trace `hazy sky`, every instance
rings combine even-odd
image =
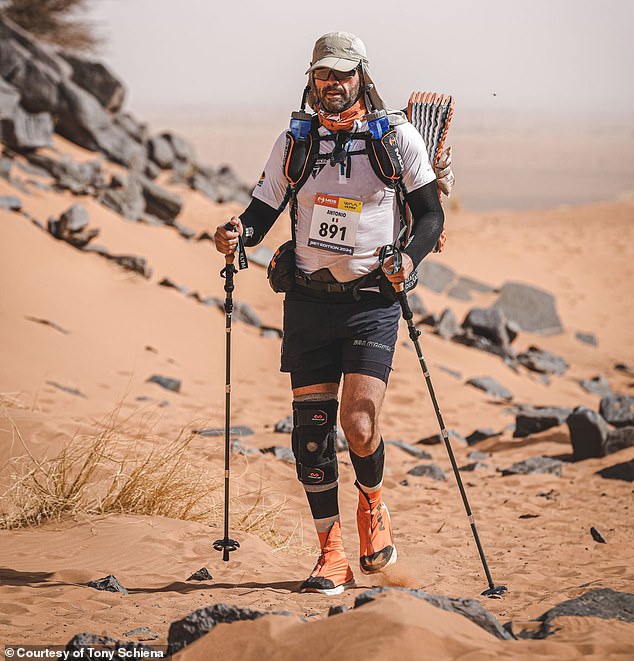
[[[365,41],[375,82],[385,100],[392,106],[402,107],[413,89],[430,89],[454,94],[462,108],[539,111],[552,109],[598,111],[634,116],[634,90],[632,68],[634,61],[634,0],[473,0],[384,2],[368,0],[356,3],[330,3],[239,0],[96,0],[91,14],[100,24],[100,31],[106,40],[101,56],[126,83],[129,90],[127,107],[138,113],[161,109],[208,108],[252,114],[253,107],[264,110],[295,107],[299,102],[313,43],[323,33],[339,29],[354,32]]]

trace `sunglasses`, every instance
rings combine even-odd
[[[327,81],[330,77],[331,74],[334,75],[335,80],[340,81],[348,79],[354,77],[358,69],[358,68],[348,71],[343,72],[328,68],[324,67],[320,67],[313,71],[314,78],[321,81]]]

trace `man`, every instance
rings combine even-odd
[[[291,140],[285,132],[278,137],[250,204],[240,217],[231,219],[232,230],[219,225],[214,237],[218,251],[226,255],[235,251],[241,235],[248,247],[259,243],[291,199],[296,270],[294,287],[285,296],[281,370],[290,373],[293,396],[294,429],[291,440],[299,478],[305,490],[321,546],[320,558],[310,576],[302,584],[301,591],[334,595],[354,585],[353,573],[343,550],[338,501],[338,472],[335,446],[337,409],[347,442],[359,492],[357,522],[360,541],[359,563],[362,573],[370,574],[382,571],[397,559],[389,513],[382,496],[384,446],[379,429],[379,416],[391,367],[400,316],[399,304],[378,291],[376,274],[385,279],[382,285],[401,285],[437,243],[445,223],[434,172],[429,163],[422,137],[401,113],[390,113],[402,166],[402,190],[412,220],[399,271],[380,273],[378,257],[381,246],[397,244],[403,215],[396,188],[380,181],[368,158],[368,140],[355,139],[355,133],[368,135],[368,111],[386,109],[370,77],[365,46],[357,36],[343,32],[325,34],[316,42],[308,75],[308,104],[316,113],[314,140],[320,145],[318,154],[301,188],[289,185],[287,155]]]

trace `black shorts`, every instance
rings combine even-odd
[[[292,291],[286,295],[284,303],[284,324],[282,345],[281,372],[291,372],[291,387],[295,388],[322,383],[339,383],[342,374],[355,373],[373,376],[387,383],[396,344],[400,311],[399,302],[390,302],[377,292],[360,292],[360,301],[337,299],[334,295],[324,299],[300,292]]]

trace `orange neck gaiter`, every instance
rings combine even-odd
[[[362,96],[354,105],[341,113],[331,114],[319,108],[318,113],[319,119],[321,124],[328,129],[334,132],[339,131],[349,131],[353,126],[355,120],[360,119],[367,114],[367,109]]]

